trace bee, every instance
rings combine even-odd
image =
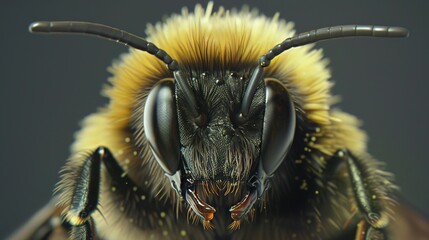
[[[185,10],[148,29],[147,39],[105,25],[83,22],[35,22],[30,27],[31,32],[48,33],[87,34],[109,39],[130,46],[130,51],[111,67],[110,85],[103,92],[111,100],[106,106],[84,120],[82,129],[77,133],[70,158],[63,169],[53,202],[42,211],[38,220],[16,235],[23,238],[130,239],[388,239],[387,227],[394,214],[395,202],[392,194],[395,188],[390,174],[382,170],[381,163],[370,156],[366,149],[366,135],[359,127],[359,122],[354,116],[331,108],[332,103],[330,74],[321,51],[313,49],[311,43],[329,39],[358,36],[381,37],[407,37],[408,31],[401,27],[362,25],[345,25],[323,28],[295,35],[292,24],[279,19],[279,15],[269,18],[252,11],[228,11],[222,8],[213,13],[213,4],[209,3],[206,9],[198,5],[193,13]]]

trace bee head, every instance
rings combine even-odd
[[[400,27],[371,26],[363,25],[347,25],[317,29],[288,38],[268,51],[252,69],[226,70],[218,72],[203,72],[199,69],[182,70],[179,64],[164,51],[142,38],[124,31],[99,24],[80,22],[36,22],[29,27],[31,32],[89,34],[117,41],[153,55],[165,63],[175,78],[159,80],[149,93],[144,110],[143,125],[146,138],[154,157],[169,179],[173,189],[187,201],[190,207],[207,224],[214,216],[215,209],[200,199],[195,190],[196,183],[210,181],[245,182],[247,191],[243,199],[230,209],[232,219],[237,223],[251,210],[255,202],[263,195],[269,184],[269,179],[284,160],[291,146],[295,130],[295,106],[284,84],[275,79],[265,78],[263,69],[269,65],[271,60],[288,49],[323,40],[335,38],[357,36],[392,37],[406,37],[409,31]]]
[[[293,102],[284,86],[279,81],[272,79],[263,79],[262,69],[256,68],[260,71],[241,70],[243,71],[200,72],[197,70],[182,72],[178,70],[174,74],[174,79],[164,79],[155,86],[149,95],[146,103],[144,117],[144,125],[145,133],[154,155],[168,176],[173,176],[177,173],[193,182],[222,181],[233,183],[240,182],[248,183],[251,177],[262,174],[257,172],[263,170],[265,175],[270,176],[284,159],[292,143],[295,126],[295,114]],[[183,190],[179,183],[172,179],[172,184],[179,192]]]

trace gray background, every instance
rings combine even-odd
[[[0,162],[0,239],[21,224],[50,199],[54,185],[58,179],[58,172],[68,156],[74,133],[79,128],[78,121],[107,102],[99,93],[108,76],[106,68],[121,53],[127,51],[126,47],[98,39],[75,36],[50,36],[32,35],[27,32],[28,23],[38,20],[79,20],[100,22],[124,29],[143,37],[146,23],[153,23],[172,12],[179,12],[182,5],[193,7],[196,1],[183,2],[158,0],[145,4],[140,1],[52,1],[39,0],[24,2],[1,1],[0,6],[0,27],[1,31],[0,46]],[[429,163],[426,154],[429,131],[427,105],[429,100],[427,74],[428,69],[428,46],[423,44],[428,40],[428,1],[346,1],[247,1],[248,6],[257,7],[263,13],[271,17],[277,11],[281,13],[281,17],[295,22],[299,32],[332,25],[357,23],[406,26],[412,34],[407,40],[357,39],[339,40],[317,44],[331,61],[330,65],[335,83],[334,93],[342,96],[343,100],[339,107],[358,116],[364,123],[363,127],[370,135],[369,150],[377,158],[387,163],[387,169],[396,175],[396,182],[401,188],[402,194],[419,209],[429,213],[428,199]],[[216,1],[215,6],[240,7],[244,2],[230,1]]]

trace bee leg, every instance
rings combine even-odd
[[[374,194],[370,192],[368,185],[373,183],[368,182],[364,177],[365,170],[359,160],[349,152],[345,150],[340,150],[336,152],[333,161],[340,163],[345,163],[347,167],[353,190],[353,191],[358,208],[365,218],[365,224],[358,233],[363,232],[366,240],[373,239],[387,239],[384,233],[383,228],[387,226],[388,222],[388,218],[382,210],[382,207],[378,205],[378,203],[374,201]]]
[[[72,229],[70,239],[79,239],[92,240],[96,239],[94,227],[93,229],[94,224],[91,218],[90,219],[86,221],[81,225],[73,226]]]
[[[117,178],[124,172],[108,149],[104,147],[98,147],[92,154],[87,157],[82,166],[73,173],[69,173],[75,182],[74,183],[72,189],[73,193],[71,199],[67,204],[69,204],[65,211],[65,218],[72,226],[72,235],[73,239],[94,239],[95,237],[94,224],[91,218],[91,214],[96,211],[99,203],[100,179],[101,163],[103,162],[110,176]]]

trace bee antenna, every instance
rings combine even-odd
[[[271,60],[285,51],[291,48],[301,46],[315,42],[337,38],[352,37],[357,37],[361,36],[366,37],[386,37],[391,38],[408,37],[409,33],[408,30],[402,27],[392,26],[357,25],[339,25],[341,26],[336,26],[317,29],[302,33],[286,39],[281,43],[270,49],[267,53],[260,57],[258,64],[251,76],[248,86],[245,91],[240,112],[240,116],[243,117],[247,116],[253,96],[257,86],[263,77],[263,68],[268,66],[270,64]]]
[[[302,33],[290,38],[288,38],[270,50],[264,55],[259,59],[259,66],[265,67],[269,65],[271,60],[285,51],[291,48],[313,43],[324,40],[339,38],[360,36],[375,37],[387,37],[392,38],[403,37],[407,37],[409,34],[408,30],[402,27],[390,26],[359,25],[341,25],[339,26],[327,27],[314,30]]]
[[[150,54],[155,56],[166,64],[168,69],[173,72],[176,80],[185,93],[186,100],[190,106],[192,115],[197,119],[201,117],[196,100],[189,85],[186,81],[186,77],[182,73],[176,60],[172,59],[172,57],[163,50],[158,48],[155,44],[147,41],[143,38],[119,29],[104,25],[95,23],[87,22],[63,21],[41,21],[30,24],[29,32],[42,33],[55,33],[78,34],[86,34],[109,39],[149,53]]]
[[[175,71],[179,69],[178,64],[174,59],[163,50],[158,48],[157,46],[152,43],[147,41],[143,38],[119,29],[104,25],[95,23],[87,22],[63,21],[56,21],[46,22],[43,21],[32,23],[29,28],[29,32],[46,33],[57,33],[80,34],[87,34],[109,39],[132,47],[152,54],[165,63],[170,71]]]

